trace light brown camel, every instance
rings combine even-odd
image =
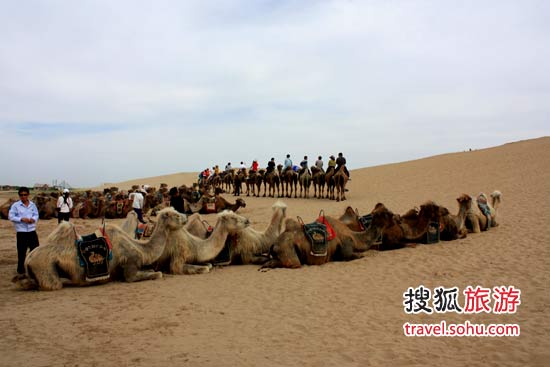
[[[320,198],[320,199],[324,197],[325,177],[325,172],[321,169],[315,166],[311,166],[312,176],[312,180],[314,191],[314,198],[316,197]]]
[[[363,257],[365,252],[370,248],[376,237],[369,236],[368,232],[355,232],[350,230],[345,224],[334,218],[327,216],[324,218],[334,230],[336,236],[327,242],[327,254],[323,256],[316,256],[312,254],[312,245],[305,235],[302,224],[298,221],[291,218],[286,219],[285,224],[285,230],[279,237],[270,250],[271,259],[261,267],[263,268],[274,268],[278,267],[293,268],[299,268],[302,264],[313,265],[320,265],[332,261],[347,261]]]
[[[299,175],[300,193],[300,197],[309,198],[310,194],[310,189],[312,181],[312,177],[311,174],[308,169],[304,169],[300,176]]]
[[[75,233],[74,224],[67,222],[61,222],[48,238],[48,244],[37,247],[27,257],[25,261],[26,274],[17,276],[13,280],[21,289],[59,290],[65,285],[85,286],[92,283],[86,281],[85,269],[80,264],[78,252],[75,243]],[[145,265],[151,264],[162,255],[169,234],[182,229],[186,221],[185,217],[171,208],[167,208],[160,213],[157,228],[148,241],[139,241],[132,238],[119,227],[111,224],[106,224],[105,229],[112,245],[112,259],[109,263],[109,279],[93,283],[103,283],[119,276],[128,282],[157,279],[162,277],[162,273],[156,272],[139,270]]]
[[[36,205],[38,210],[40,219],[49,219],[57,217],[56,207],[57,205],[57,198],[53,196],[49,195],[45,193],[39,193],[33,197],[32,200]]]
[[[0,219],[9,219],[9,211],[11,207],[12,204],[18,201],[18,199],[9,198],[9,199],[0,206]]]
[[[235,264],[263,264],[270,258],[266,255],[269,251],[270,246],[274,243],[282,231],[287,207],[283,202],[277,201],[272,207],[273,212],[270,224],[263,232],[248,227],[228,237],[226,244],[228,246],[229,260],[224,261],[224,265]],[[206,239],[212,232],[213,227],[197,213],[189,217],[189,221],[185,228],[190,233],[200,238]]]
[[[346,200],[345,193],[346,186],[348,179],[348,174],[347,176],[344,169],[345,165],[341,165],[343,166],[333,175],[334,185],[336,189],[336,197],[335,197],[337,202],[341,201]]]
[[[496,190],[491,194],[491,204],[487,200],[485,193],[480,193],[477,198],[477,202],[485,202],[487,205],[490,212],[490,222],[488,219],[483,213],[479,205],[474,205],[472,198],[465,194],[467,201],[469,197],[469,201],[465,224],[466,227],[469,232],[478,233],[490,229],[488,228],[498,226],[498,222],[496,220],[497,210],[500,205],[502,195],[500,191]]]
[[[204,265],[200,265],[214,260],[224,247],[228,235],[233,234],[243,229],[249,225],[248,219],[230,211],[225,211],[217,214],[218,220],[211,235],[206,239],[199,238],[189,233],[185,228],[171,233],[164,251],[154,265],[156,269],[173,274],[195,274],[209,272],[212,267],[212,264]]]

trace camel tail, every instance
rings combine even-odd
[[[25,290],[37,290],[38,288],[38,284],[32,279],[27,276],[27,274],[19,274],[12,278],[12,282],[15,283],[15,284],[18,289]]]
[[[500,191],[498,190],[496,190],[492,192],[490,196],[491,196],[492,202],[492,207],[494,208],[500,204],[502,195]]]

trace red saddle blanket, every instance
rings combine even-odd
[[[327,234],[326,240],[329,241],[335,238],[336,236],[335,232],[333,228],[328,222],[325,217],[326,216],[320,216],[316,221],[325,225],[326,226]]]

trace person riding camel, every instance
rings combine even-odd
[[[268,162],[266,170],[266,174],[274,171],[276,166],[275,159],[276,158],[270,158],[272,159]]]
[[[299,178],[305,171],[309,172],[308,163],[308,159],[307,154],[301,162],[300,165],[300,170],[298,176]]]
[[[336,161],[334,155],[331,155],[328,162],[328,165],[326,173],[328,174],[331,170],[335,170],[336,165]]]
[[[350,180],[350,176],[349,172],[346,167],[346,160],[343,156],[343,153],[338,153],[338,157],[336,160],[336,172],[337,172],[343,167],[345,173],[348,177],[348,180]]]
[[[292,165],[292,160],[290,158],[290,154],[287,154],[284,162],[283,169],[283,175],[288,169],[292,169],[293,163]]]

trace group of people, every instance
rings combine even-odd
[[[287,171],[288,169],[292,169],[300,174],[304,172],[309,170],[308,155],[304,156],[303,160],[301,161],[299,166],[293,164],[291,159],[290,154],[287,154],[283,165],[283,172]],[[333,154],[329,158],[327,170],[334,169],[337,173],[342,167],[349,179],[349,172],[346,167],[346,160],[343,156],[343,153],[338,153],[338,158],[335,158]],[[321,156],[319,156],[315,162],[314,166],[323,172],[325,172],[323,167],[324,163]],[[276,166],[273,157],[270,162],[272,167]],[[273,169],[269,169],[270,166],[268,162],[268,167],[267,172],[271,172]]]
[[[290,154],[287,154],[283,164],[283,172],[285,172],[289,169],[292,169],[300,174],[306,170],[309,170],[308,156],[306,155],[299,165],[294,165],[291,158]],[[350,174],[346,166],[346,160],[342,153],[340,152],[337,159],[333,154],[329,158],[327,170],[334,169],[338,171],[342,166],[349,179]],[[213,169],[207,168],[199,173],[199,181],[206,180],[221,173],[218,164],[211,168]],[[240,163],[239,170],[248,169],[250,174],[251,173],[257,172],[259,168],[259,164],[257,160],[253,160],[252,165],[248,168],[242,160]],[[275,158],[272,158],[267,162],[266,173],[273,172],[276,168]],[[324,163],[321,155],[319,156],[315,162],[315,166],[324,172]],[[224,172],[228,173],[233,170],[232,162],[228,162],[224,168]]]

